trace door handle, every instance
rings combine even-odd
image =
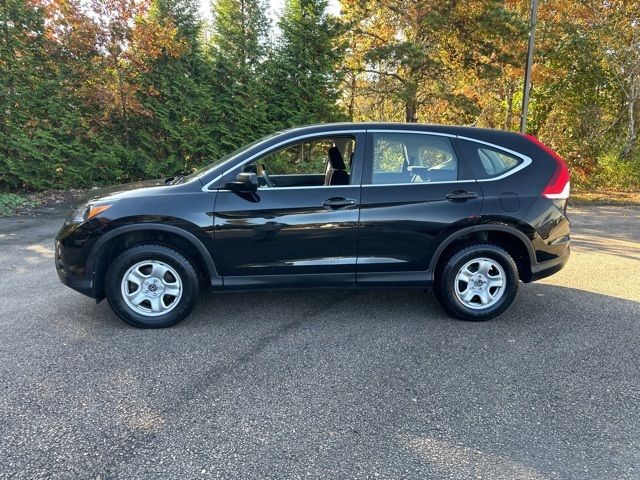
[[[463,201],[475,198],[478,198],[479,194],[476,192],[469,192],[462,190],[456,190],[446,195],[446,198],[451,201]]]
[[[328,199],[323,202],[323,206],[333,209],[337,209],[355,205],[357,204],[357,201],[353,199],[348,199],[341,197],[333,197]]]

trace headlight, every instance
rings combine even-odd
[[[87,211],[86,212],[85,220],[88,220],[109,209],[112,205],[110,204],[104,204],[100,205],[89,205],[89,207]]]
[[[109,209],[113,204],[89,204],[87,205],[83,205],[78,208],[72,212],[68,219],[68,223],[81,223],[88,220]]]

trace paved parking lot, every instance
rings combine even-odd
[[[640,207],[582,207],[573,209],[574,251],[567,269],[541,283],[522,285],[512,309],[496,320],[478,324],[453,321],[444,314],[431,295],[418,290],[300,291],[206,294],[190,319],[169,330],[145,331],[129,327],[112,315],[105,301],[99,305],[59,284],[53,266],[52,240],[62,218],[55,212],[28,219],[0,219],[0,478],[234,478],[335,478],[640,479]]]

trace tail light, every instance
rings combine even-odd
[[[555,160],[557,166],[555,171],[549,182],[544,189],[542,193],[543,196],[549,199],[566,199],[569,197],[570,189],[570,178],[569,171],[564,160],[553,150],[541,142],[536,137],[527,134],[526,137],[532,142],[541,148]]]

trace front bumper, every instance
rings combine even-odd
[[[92,298],[95,298],[95,296],[92,279],[81,278],[68,276],[63,273],[59,270],[57,270],[58,276],[61,282],[65,285],[83,294]]]
[[[55,246],[55,265],[57,274],[61,282],[65,285],[79,292],[92,298],[96,298],[93,278],[88,278],[85,276],[75,276],[70,273],[64,261],[64,257],[62,254],[62,248],[59,241],[56,239]]]
[[[539,280],[555,274],[565,266],[570,256],[570,248],[568,244],[563,253],[553,260],[542,262],[531,265],[531,281]]]

